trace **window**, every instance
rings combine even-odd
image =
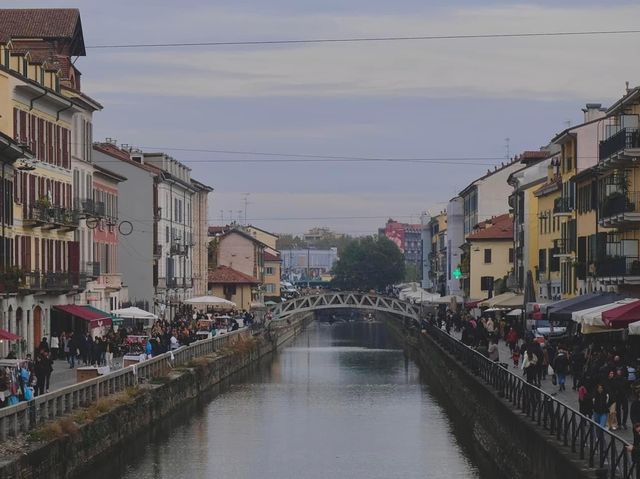
[[[273,284],[266,284],[265,287],[265,292],[268,293],[275,293],[276,286]]]
[[[166,243],[169,243],[170,241],[170,231],[168,226],[166,226]]]
[[[494,279],[492,276],[485,276],[481,277],[481,290],[484,291],[493,291],[493,287]]]
[[[540,249],[539,251],[538,266],[539,272],[546,272],[546,262],[547,264],[546,257],[546,249]]]
[[[513,248],[509,248],[508,253],[508,261],[509,263],[513,263],[514,261],[514,250]]]
[[[265,272],[266,275],[274,275],[274,268],[272,267],[266,267]]]
[[[486,248],[485,250],[484,248],[484,263],[486,264],[490,264],[492,261],[492,251],[490,248]]]

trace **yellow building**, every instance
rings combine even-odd
[[[258,279],[227,266],[219,266],[209,273],[208,281],[211,294],[220,297],[224,298],[235,303],[238,309],[248,311],[252,309],[252,304],[259,300],[257,287],[261,283]]]
[[[599,134],[604,140],[599,143],[597,169],[600,175],[597,186],[598,194],[598,231],[594,244],[595,250],[591,256],[593,260],[589,271],[603,288],[616,287],[621,291],[640,292],[640,169],[637,162],[640,158],[640,132],[639,128],[640,104],[640,86],[630,90],[606,112],[607,117],[601,124]],[[602,232],[602,228],[609,228],[607,233]]]
[[[50,335],[50,314],[53,306],[67,303],[70,296],[84,287],[80,273],[78,242],[74,240],[74,232],[78,229],[79,219],[73,205],[71,161],[73,115],[83,111],[83,104],[65,96],[64,89],[72,88],[79,91],[79,74],[71,62],[71,57],[85,55],[79,11],[70,9],[47,9],[19,11],[2,9],[0,16],[0,133],[17,141],[33,156],[33,161],[17,164],[14,178],[13,235],[13,265],[21,271],[18,293],[11,301],[5,301],[0,316],[5,328],[20,335],[24,340],[20,352],[32,351],[42,337]],[[47,39],[38,37],[37,31],[46,32]]]
[[[281,279],[281,270],[282,260],[279,253],[274,249],[266,248],[264,252],[264,281],[263,285],[264,295],[264,300],[267,301],[280,302],[281,298],[281,287],[280,283]]]
[[[513,217],[507,213],[482,222],[467,237],[467,241],[470,261],[469,282],[470,286],[469,293],[470,298],[476,300],[494,296],[496,281],[505,279],[513,269],[514,256],[513,241]]]
[[[530,256],[534,272],[535,290],[540,299],[548,299],[559,298],[561,293],[560,278],[560,248],[561,232],[559,215],[554,215],[554,208],[561,197],[562,180],[560,174],[560,154],[555,154],[547,166],[547,178],[544,184],[533,191],[533,195],[537,200],[534,214],[537,221],[537,251]]]

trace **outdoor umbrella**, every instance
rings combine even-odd
[[[150,319],[154,320],[158,318],[155,314],[148,312],[137,307],[130,307],[110,311],[111,314],[120,318],[127,319]]]

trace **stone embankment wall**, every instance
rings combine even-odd
[[[426,379],[429,386],[438,390],[468,426],[468,431],[472,438],[473,446],[481,457],[492,462],[504,476],[513,479],[579,479],[596,477],[594,469],[588,469],[586,463],[527,417],[514,409],[510,403],[498,397],[495,391],[473,374],[426,334],[422,334],[418,337],[406,336],[397,321],[389,320],[387,324],[395,334],[403,337],[409,353],[418,364]]]
[[[46,442],[26,442],[26,449],[22,454],[9,457],[0,457],[0,479],[60,479],[67,478],[89,469],[92,463],[103,458],[116,448],[178,409],[185,408],[217,384],[275,350],[284,343],[299,334],[313,318],[312,313],[292,320],[290,325],[285,323],[267,335],[258,337],[246,350],[229,348],[214,356],[197,359],[191,367],[175,369],[161,380],[142,385],[136,395],[126,404],[118,405],[76,428],[73,432]]]

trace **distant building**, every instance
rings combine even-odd
[[[338,253],[336,247],[328,249],[293,249],[281,251],[283,278],[293,281],[321,279],[330,275],[332,268],[338,260]]]
[[[303,236],[305,242],[309,243],[313,243],[319,241],[327,239],[338,239],[343,237],[343,234],[333,232],[331,229],[324,227],[317,227],[309,229]]]
[[[409,279],[415,280],[419,280],[422,274],[422,225],[401,223],[389,218],[384,228],[379,228],[379,235],[387,238],[396,244],[404,256],[406,265],[415,269],[417,277]]]

